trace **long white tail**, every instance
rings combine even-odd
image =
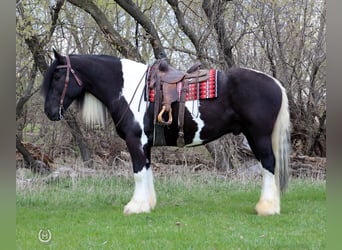
[[[272,142],[273,152],[275,156],[275,172],[276,184],[282,193],[287,186],[289,171],[289,164],[290,142],[290,119],[288,105],[288,101],[285,89],[279,83],[282,93],[282,102],[281,107],[276,120],[272,134]]]
[[[105,107],[96,97],[89,93],[85,93],[84,100],[82,110],[82,117],[88,127],[93,128],[97,126],[103,127],[105,123]]]

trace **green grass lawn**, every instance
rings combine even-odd
[[[192,176],[156,177],[157,207],[151,213],[127,216],[123,215],[123,207],[130,199],[133,192],[134,180],[121,177],[85,178],[74,181],[66,180],[48,184],[42,184],[17,192],[16,242],[18,249],[326,249],[326,220],[327,216],[325,183],[321,181],[292,180],[288,190],[283,196],[281,215],[266,217],[257,216],[254,211],[254,207],[259,197],[260,181],[250,181],[243,184],[217,177]],[[39,230],[50,231],[52,236],[48,243],[43,243],[38,240]]]

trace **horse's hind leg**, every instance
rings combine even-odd
[[[255,136],[251,137],[246,135],[250,145],[256,157],[261,163],[263,167],[262,172],[263,176],[262,187],[260,198],[255,208],[258,215],[272,215],[280,213],[280,193],[279,182],[277,179],[275,168],[275,157],[272,148],[272,143],[271,136]]]
[[[154,208],[156,204],[156,197],[153,180],[153,175],[152,170],[150,167],[150,157],[146,157],[141,143],[140,138],[135,137],[129,138],[125,140],[132,159],[133,165],[135,185],[135,188],[133,196],[129,203],[125,206],[124,211],[125,214],[142,213],[150,212]]]

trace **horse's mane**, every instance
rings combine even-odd
[[[48,90],[50,86],[52,76],[58,64],[58,61],[56,60],[55,59],[48,69],[44,76],[44,80],[43,80],[41,88],[41,92],[44,97],[46,97]]]

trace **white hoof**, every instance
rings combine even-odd
[[[154,209],[156,205],[157,201],[156,200],[156,196],[154,191],[153,189],[153,193],[150,198],[149,202],[151,209]]]
[[[278,202],[275,202],[267,200],[260,200],[257,204],[255,208],[256,211],[258,215],[265,216],[271,215],[280,214],[280,204],[275,204]]]
[[[125,215],[134,214],[145,213],[149,213],[151,210],[151,208],[148,202],[139,202],[131,200],[124,208],[124,213]]]

